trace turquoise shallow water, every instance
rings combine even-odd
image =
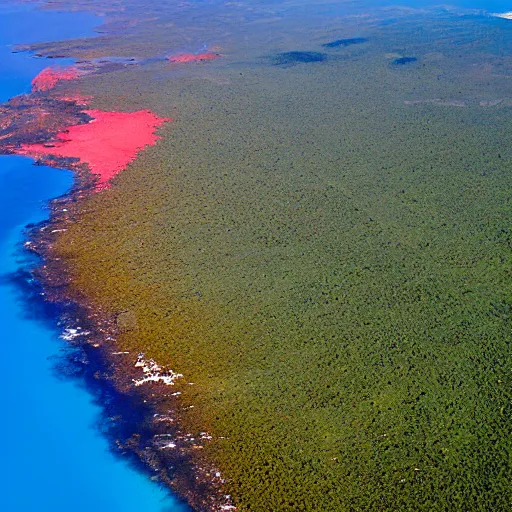
[[[30,305],[10,277],[18,270],[34,265],[36,261],[23,250],[24,228],[28,223],[37,223],[47,218],[46,201],[67,192],[72,183],[72,173],[42,166],[33,166],[31,160],[23,157],[0,156],[0,305],[2,357],[0,363],[0,386],[4,391],[0,437],[3,441],[1,486],[2,490],[2,510],[11,512],[40,511],[112,511],[177,512],[187,510],[143,474],[139,473],[109,451],[107,440],[100,434],[101,410],[79,381],[58,377],[55,366],[66,346],[59,338],[55,321],[37,319],[39,308]],[[0,9],[0,100],[28,91],[32,77],[49,64],[48,60],[35,58],[25,53],[12,54],[10,44],[48,39],[50,40],[89,35],[99,19],[89,14],[37,12],[27,6],[13,7],[3,4]]]

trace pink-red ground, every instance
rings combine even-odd
[[[32,90],[36,92],[46,91],[52,89],[59,81],[76,79],[82,74],[76,67],[60,68],[55,68],[47,67],[40,72],[32,81]]]
[[[109,187],[109,181],[127,166],[132,161],[136,158],[138,152],[146,147],[155,143],[159,138],[155,133],[155,129],[171,119],[162,118],[147,110],[129,113],[115,112],[108,112],[97,110],[84,110],[92,118],[91,122],[68,127],[65,131],[58,134],[54,143],[50,144],[25,144],[16,150],[17,153],[37,158],[59,157],[64,158],[77,158],[82,163],[87,164],[91,172],[98,176],[96,188],[100,190]]]

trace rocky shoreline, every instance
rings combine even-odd
[[[50,220],[30,228],[25,248],[41,257],[41,264],[28,275],[20,274],[18,281],[25,287],[32,299],[38,297],[57,310],[63,338],[69,343],[71,351],[58,366],[64,375],[79,377],[102,407],[104,414],[102,430],[109,440],[112,450],[130,459],[131,463],[148,473],[151,478],[170,488],[189,503],[192,509],[204,512],[235,509],[223,491],[223,481],[220,474],[201,454],[201,449],[211,438],[207,432],[187,433],[180,422],[180,407],[179,392],[173,392],[172,383],[180,376],[150,360],[146,361],[143,354],[133,354],[121,351],[116,346],[116,333],[121,329],[130,329],[130,315],[121,313],[113,317],[96,308],[87,298],[73,290],[68,269],[72,262],[60,260],[53,252],[55,241],[70,223],[77,221],[80,215],[80,201],[97,189],[98,178],[79,158],[43,156],[35,163],[73,170],[76,183],[67,195],[53,200],[50,205]],[[51,152],[57,136],[69,127],[86,124],[91,121],[80,98],[54,98],[46,92],[35,91],[29,94],[13,98],[0,107],[0,154],[19,154],[22,146],[29,144],[41,144]]]
[[[220,475],[201,455],[201,448],[211,438],[206,432],[193,434],[185,431],[180,423],[180,409],[179,392],[173,392],[174,379],[180,376],[150,360],[146,361],[143,354],[132,354],[116,349],[116,333],[126,321],[121,314],[114,318],[97,309],[84,297],[72,292],[67,270],[68,263],[55,257],[52,250],[56,238],[79,213],[78,202],[93,189],[94,184],[88,173],[76,169],[76,183],[70,193],[51,202],[51,220],[30,228],[25,248],[41,257],[41,264],[28,275],[20,276],[25,286],[30,287],[32,299],[37,295],[59,313],[59,324],[62,330],[62,337],[72,349],[60,366],[64,375],[79,376],[103,409],[105,434],[113,451],[129,459],[134,465],[148,473],[151,478],[170,488],[189,503],[193,510],[205,512],[235,509],[223,491],[223,481]]]

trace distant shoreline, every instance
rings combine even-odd
[[[512,11],[508,12],[502,13],[491,13],[492,16],[504,19],[511,20],[512,20]]]

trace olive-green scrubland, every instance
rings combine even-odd
[[[74,205],[78,218],[59,239],[57,250],[71,268],[74,289],[110,314],[130,317],[129,328],[121,328],[118,342],[123,350],[142,352],[181,373],[182,422],[193,432],[209,432],[213,437],[204,449],[226,479],[226,488],[240,511],[506,511],[512,508],[511,224],[512,148],[510,75],[512,63],[505,41],[510,30],[485,18],[427,14],[380,25],[370,20],[344,32],[342,19],[325,28],[315,18],[241,24],[220,41],[224,58],[175,70],[162,61],[83,79],[81,92],[94,94],[93,107],[151,110],[174,119],[158,131],[162,137],[114,180],[112,187]],[[325,52],[326,60],[279,67],[271,55],[297,50]],[[319,45],[334,39],[363,34],[369,41],[354,47],[327,49]],[[394,59],[411,56],[418,61],[396,66]]]

